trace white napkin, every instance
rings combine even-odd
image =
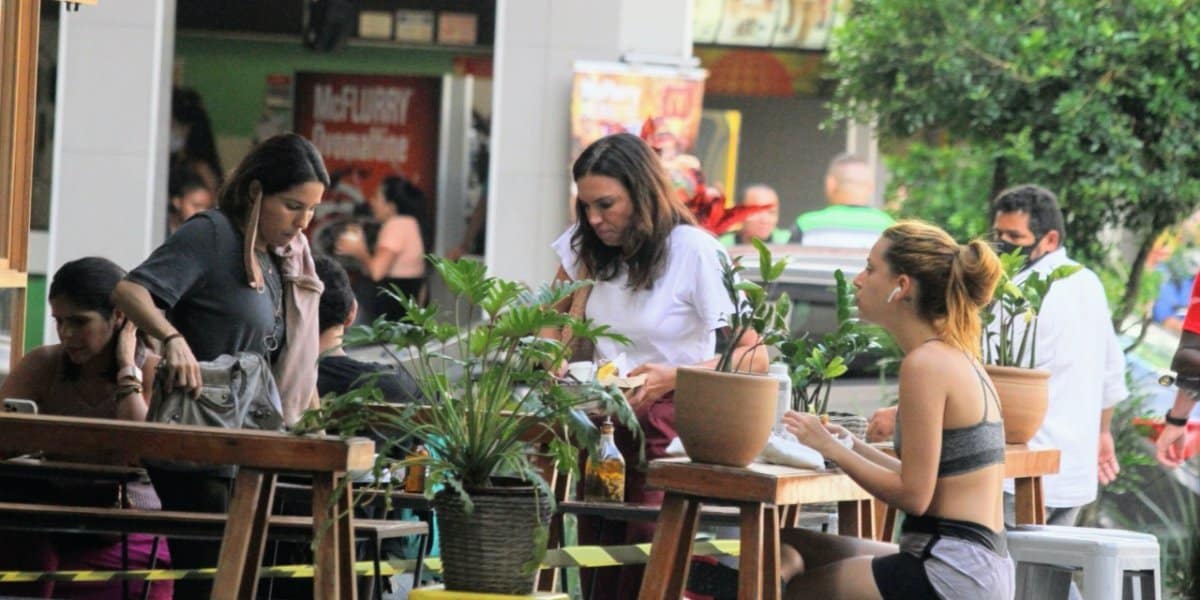
[[[664,451],[668,457],[686,457],[686,452],[679,437],[674,437],[669,443]]]
[[[819,471],[825,470],[825,462],[823,456],[812,448],[798,441],[790,432],[785,431],[781,433],[772,433],[768,440],[767,445],[755,461],[764,463],[775,464],[800,468],[809,468]],[[680,439],[676,437],[671,440],[665,450],[666,456],[677,457],[686,457],[686,452]],[[849,435],[837,438],[840,443],[847,447],[853,447],[853,437]]]
[[[789,432],[785,431],[781,433],[772,433],[764,449],[757,460],[763,462],[801,468],[810,468],[822,472],[825,468],[824,458],[819,452],[800,442]]]

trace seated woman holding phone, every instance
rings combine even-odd
[[[49,303],[60,343],[42,346],[30,351],[0,386],[0,398],[31,400],[42,414],[144,421],[158,358],[139,341],[136,328],[110,301],[111,292],[126,272],[106,258],[88,257],[65,263],[55,274],[49,288]],[[101,570],[122,568],[122,544],[108,537],[86,536],[57,536],[4,532],[6,542],[0,550],[0,571],[19,565],[28,570]],[[78,598],[121,598],[121,582],[79,583],[41,582],[19,589],[0,584],[0,595],[12,594]],[[50,481],[47,486],[9,490],[22,496],[16,499],[7,492],[1,494],[5,500],[56,502],[69,495],[68,503],[79,503],[84,491],[97,504],[114,505],[117,501],[114,487],[95,490],[66,489]],[[128,567],[147,569],[153,537],[133,533],[127,537]],[[130,501],[139,508],[158,508],[158,499],[149,485],[133,483],[128,486]],[[150,598],[171,598],[173,586],[169,580],[153,583]],[[165,540],[159,540],[156,565],[165,568],[170,562]],[[130,590],[140,596],[143,582],[129,582]]]

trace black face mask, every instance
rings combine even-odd
[[[1004,240],[997,239],[992,242],[993,247],[998,254],[1008,254],[1018,249],[1020,254],[1027,259],[1022,270],[1031,266],[1041,258],[1040,256],[1036,259],[1030,259],[1032,253],[1040,241],[1041,237],[1037,237],[1031,244],[1023,246]]]

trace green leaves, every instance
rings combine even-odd
[[[530,290],[520,283],[487,276],[483,264],[470,260],[450,261],[431,256],[431,260],[456,301],[452,313],[435,306],[421,307],[395,290],[391,291],[409,310],[402,322],[379,319],[369,325],[350,328],[343,339],[346,346],[381,345],[416,381],[429,404],[420,407],[386,408],[373,379],[344,395],[324,398],[322,407],[303,416],[306,430],[325,428],[349,433],[366,430],[404,432],[429,448],[427,494],[440,484],[459,492],[469,501],[469,492],[487,484],[492,476],[502,473],[523,478],[549,496],[550,492],[534,461],[553,460],[561,470],[575,470],[580,447],[595,446],[599,433],[579,407],[588,404],[606,412],[640,436],[636,418],[620,390],[591,383],[563,386],[547,371],[566,361],[568,349],[556,339],[539,337],[542,332],[570,327],[575,338],[592,341],[607,339],[626,344],[629,340],[586,318],[575,318],[554,308],[592,282],[555,283]],[[530,439],[548,439],[549,456],[531,455]],[[481,313],[482,319],[470,320],[462,316]]]
[[[793,410],[820,414],[825,412],[833,381],[846,373],[851,362],[862,353],[878,349],[880,345],[874,329],[852,316],[853,292],[842,271],[838,270],[834,273],[838,328],[819,339],[814,339],[807,335],[780,344],[781,358],[788,366],[792,382]]]
[[[984,362],[990,364],[1034,368],[1036,364],[1036,321],[1048,292],[1053,284],[1080,271],[1084,267],[1078,264],[1060,265],[1047,275],[1031,270],[1022,278],[1018,277],[1027,260],[1018,248],[1010,252],[999,256],[1002,268],[1002,274],[994,294],[992,304],[983,310],[982,319],[987,328],[998,321],[998,329],[985,333],[984,348]]]
[[[773,302],[769,298],[768,289],[770,285],[781,277],[787,266],[787,256],[775,261],[770,251],[760,240],[751,240],[757,252],[761,283],[741,278],[740,274],[744,271],[739,258],[731,262],[724,252],[719,252],[718,257],[722,267],[722,281],[735,311],[724,318],[731,331],[730,344],[722,352],[715,367],[716,371],[731,372],[739,370],[739,365],[734,363],[733,356],[738,349],[735,342],[751,329],[759,334],[759,339],[752,349],[761,346],[772,346],[788,339],[792,303],[785,293]]]
[[[1033,181],[1057,193],[1066,222],[1066,245],[1074,258],[1096,269],[1104,264],[1110,249],[1097,233],[1108,228],[1123,228],[1139,240],[1149,240],[1200,207],[1200,13],[1194,0],[1043,0],[1036,2],[933,0],[857,0],[852,17],[835,32],[829,56],[830,79],[838,83],[831,104],[830,124],[849,118],[876,124],[894,177],[891,190],[905,190],[907,199],[898,212],[940,224],[959,240],[971,239],[987,230],[988,201],[1007,186]],[[1142,268],[1139,263],[1130,272],[1116,321],[1130,313]]]

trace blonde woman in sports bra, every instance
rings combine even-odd
[[[978,311],[989,302],[1000,273],[999,261],[990,246],[980,240],[961,245],[936,226],[910,221],[890,226],[872,248],[865,268],[854,280],[860,316],[885,328],[905,354],[899,373],[899,405],[894,458],[855,438],[849,449],[834,437],[848,434],[838,425],[823,425],[816,416],[792,412],[785,415],[785,424],[799,439],[833,461],[863,488],[906,514],[898,544],[887,544],[796,529],[782,532],[782,558],[788,598],[811,597],[883,599],[930,598],[1012,599],[1014,592],[1014,568],[1005,544],[1002,496],[1004,437],[995,390],[979,361],[981,325]]]

